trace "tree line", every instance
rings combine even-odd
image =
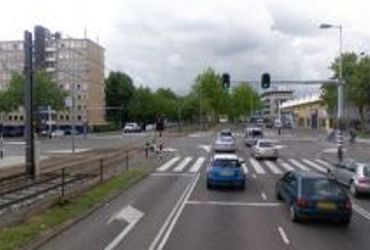
[[[235,86],[230,90],[224,89],[221,83],[221,75],[215,72],[212,68],[209,68],[196,77],[190,92],[186,95],[178,95],[168,88],[160,88],[155,91],[147,87],[140,86],[136,88],[132,79],[128,74],[121,72],[111,72],[106,79],[105,86],[105,94],[107,110],[107,120],[116,124],[121,125],[128,122],[153,123],[157,115],[161,113],[167,120],[174,121],[198,121],[201,119],[217,121],[219,115],[227,115],[232,120],[238,119],[244,117],[250,113],[252,106],[256,110],[261,108],[261,102],[258,93],[246,83],[242,83]]]

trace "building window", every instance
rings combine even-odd
[[[15,122],[16,121],[18,120],[18,116],[16,114],[14,117]]]
[[[24,116],[22,114],[20,117],[21,122],[22,121],[24,120]]]
[[[63,84],[60,84],[59,87],[61,89],[63,89]]]
[[[81,106],[79,105],[78,104],[77,108],[80,112],[81,109]]]
[[[60,115],[60,120],[64,120],[64,115]]]
[[[10,114],[8,117],[9,122],[10,121],[12,120],[12,116]]]
[[[80,89],[81,88],[80,84],[77,84],[77,89]]]
[[[79,114],[78,119],[80,122],[82,118]]]
[[[81,95],[78,95],[77,98],[79,100],[81,100]]]
[[[69,115],[66,115],[65,118],[67,120],[69,120]]]

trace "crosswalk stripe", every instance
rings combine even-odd
[[[325,161],[324,161],[320,159],[316,159],[316,163],[317,162],[323,165],[328,168],[332,168],[333,166]]]
[[[205,160],[205,157],[201,157],[197,159],[197,160],[190,169],[189,172],[198,172],[199,170],[202,166]]]
[[[173,158],[161,166],[162,167],[157,168],[157,171],[162,172],[167,170],[181,158],[179,157],[175,157]]]
[[[247,173],[249,172],[247,167],[245,163],[243,163],[242,166],[243,170],[245,174],[249,174]]]
[[[278,160],[278,162],[285,170],[290,171],[294,170],[293,166],[292,168],[291,165],[284,161],[280,160]]]
[[[249,159],[251,164],[254,168],[257,174],[266,174],[265,170],[262,167],[258,161],[252,158]]]
[[[189,163],[192,159],[192,157],[187,157],[181,161],[173,170],[175,172],[181,172]]]
[[[295,166],[303,170],[309,170],[306,166],[294,159],[289,159],[290,162]]]
[[[317,170],[321,172],[324,172],[325,174],[326,171],[327,170],[316,163],[312,161],[311,161],[308,159],[304,158],[303,160],[302,158],[302,161],[309,165]]]
[[[282,174],[281,170],[272,162],[270,161],[264,161],[264,162],[271,171],[275,174]]]

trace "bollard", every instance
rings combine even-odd
[[[126,150],[126,170],[129,170],[129,152],[130,151]]]
[[[103,181],[103,159],[100,159],[99,170],[100,179],[100,183],[104,182]]]
[[[65,181],[65,170],[66,169],[62,168],[61,179],[61,196],[63,199],[65,191],[65,189],[64,191]]]

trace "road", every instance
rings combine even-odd
[[[304,168],[323,173],[330,162],[336,159],[329,149],[335,147],[335,144],[329,144],[321,137],[308,134],[287,131],[279,137],[275,131],[267,131],[268,137],[276,139],[281,149],[281,159],[276,162],[261,161],[257,163],[250,158],[250,149],[243,146],[241,133],[237,134],[239,146],[238,154],[245,159],[248,169],[248,181],[245,191],[229,190],[207,190],[205,183],[205,170],[211,156],[212,144],[215,138],[214,133],[196,133],[189,136],[175,139],[167,146],[173,150],[170,159],[149,176],[85,219],[77,223],[41,247],[41,249],[114,249],[136,250],[141,249],[172,249],[176,250],[189,249],[297,249],[301,250],[324,249],[330,250],[351,249],[369,249],[370,241],[368,236],[370,232],[370,199],[365,197],[358,199],[352,199],[355,209],[351,224],[346,228],[333,223],[318,222],[294,223],[289,220],[288,209],[274,198],[274,183],[286,170]],[[370,152],[368,144],[359,144],[351,148],[347,146],[344,154],[370,161],[370,155],[362,152]]]

